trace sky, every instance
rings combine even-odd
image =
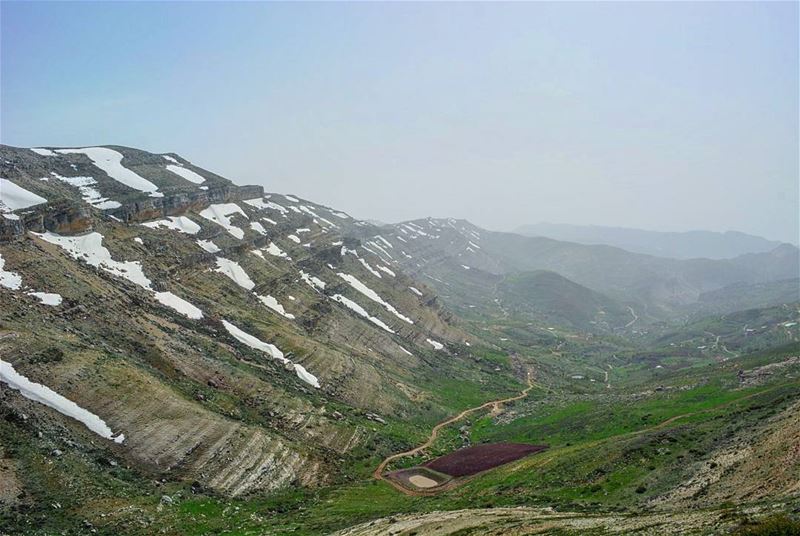
[[[798,243],[800,180],[798,168],[798,4],[793,2],[681,3],[301,3],[11,2],[0,2],[0,143],[17,146],[79,146],[119,144],[157,152],[173,152],[241,184],[262,184],[267,191],[290,193],[341,209],[361,218],[393,222],[429,216],[464,218],[489,229],[504,230],[535,222],[611,225],[659,230],[737,230]]]

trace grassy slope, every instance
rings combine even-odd
[[[3,441],[32,500],[24,508],[8,513],[2,524],[27,533],[36,525],[43,534],[67,527],[79,532],[85,519],[103,532],[150,534],[156,525],[173,534],[202,534],[210,532],[257,533],[269,528],[280,534],[296,527],[298,534],[318,534],[393,513],[501,505],[554,505],[561,508],[600,509],[637,508],[644,501],[677,485],[685,475],[679,471],[723,443],[725,437],[750,429],[800,396],[796,382],[776,383],[737,391],[736,370],[780,359],[783,354],[799,352],[796,343],[783,353],[774,351],[721,363],[704,353],[640,357],[641,346],[618,338],[591,336],[559,328],[550,330],[513,317],[476,317],[464,325],[485,342],[481,346],[453,348],[461,357],[449,360],[447,367],[425,365],[414,371],[413,385],[424,394],[407,418],[389,418],[386,426],[361,419],[367,437],[361,445],[340,459],[334,486],[313,490],[292,489],[275,495],[229,500],[205,492],[193,493],[188,483],[169,481],[157,484],[152,475],[129,468],[111,451],[85,443],[86,435],[73,430],[65,437],[84,439],[83,448],[54,459],[53,448],[63,448],[65,433],[60,426],[26,425],[20,435],[16,415],[9,415],[0,426]],[[382,456],[419,444],[432,424],[450,413],[519,391],[522,385],[511,377],[518,361],[534,364],[541,388],[498,419],[474,415],[469,434],[472,441],[518,440],[550,443],[551,451],[488,473],[441,497],[409,498],[369,477]],[[255,424],[262,418],[234,397],[218,394],[209,401],[210,410]],[[191,385],[167,374],[171,369],[148,359],[145,351],[138,366],[157,372],[165,383],[188,398],[195,394]],[[445,431],[430,452],[431,456],[462,446],[457,424]],[[746,314],[780,325],[793,311],[777,310]],[[770,336],[762,341],[766,347],[786,339]],[[677,328],[674,334],[691,336],[695,329]],[[172,505],[159,502],[165,493],[173,499]],[[658,427],[664,420],[686,415],[668,425]],[[742,327],[734,322],[729,330],[733,335]],[[724,320],[704,319],[704,327]],[[605,388],[605,371],[613,388]],[[230,358],[231,366],[248,367]],[[572,380],[574,373],[585,376],[585,380]],[[330,407],[347,413],[346,405]]]
[[[631,318],[630,314],[624,306],[614,300],[571,281],[553,272],[541,270],[532,272],[523,272],[507,276],[498,286],[498,294],[503,303],[516,313],[529,313],[532,319],[536,319],[547,325],[560,324],[584,330],[591,330],[601,324],[607,327],[623,327]]]
[[[548,441],[552,450],[481,475],[443,496],[417,498],[404,496],[383,482],[375,482],[367,474],[379,456],[367,456],[341,485],[315,490],[292,490],[270,497],[255,497],[231,501],[184,492],[174,505],[158,507],[159,489],[131,498],[131,502],[149,514],[168,534],[202,534],[227,530],[234,534],[257,534],[272,530],[276,533],[319,534],[375,518],[405,512],[515,505],[545,505],[581,511],[634,511],[689,477],[688,468],[731,440],[749,434],[768,419],[779,414],[800,397],[800,385],[796,373],[772,378],[763,385],[739,389],[735,372],[740,368],[748,369],[798,354],[800,347],[794,345],[720,363],[710,361],[664,360],[670,367],[658,370],[635,363],[615,367],[609,376],[615,387],[609,390],[600,385],[587,390],[585,381],[555,397],[542,391],[512,408],[513,419],[483,417],[472,420],[471,435],[473,441],[496,440]],[[95,509],[84,513],[98,526],[105,522],[108,530],[147,534],[149,528],[132,523],[142,516],[121,511],[101,519]],[[394,422],[380,432],[401,440],[415,438],[411,428]],[[453,442],[456,434],[443,434],[442,448]],[[457,403],[472,403],[477,396],[468,393]]]

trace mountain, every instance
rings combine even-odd
[[[541,270],[532,272],[521,272],[505,277],[498,286],[498,295],[504,306],[515,313],[535,318],[539,324],[549,325],[558,324],[589,331],[599,327],[611,329],[624,327],[633,318],[625,306],[599,293],[577,284],[551,271]]]
[[[123,443],[107,445],[108,453],[149,471],[191,481],[222,494],[235,495],[300,486],[318,486],[336,478],[340,456],[382,440],[372,437],[373,419],[436,419],[450,412],[452,401],[420,387],[464,375],[477,382],[485,373],[461,348],[475,338],[460,329],[429,288],[361,248],[343,233],[346,228],[370,226],[339,211],[288,195],[265,194],[260,186],[238,186],[173,154],[155,154],[120,146],[79,149],[29,149],[1,147],[3,212],[0,222],[1,289],[3,382],[17,374],[46,386],[106,424]],[[34,416],[48,436],[68,435],[75,443],[88,444],[93,434],[75,423],[61,422],[47,409],[3,389],[2,397],[16,414]],[[488,390],[515,380],[484,378]],[[420,399],[426,399],[427,410],[417,408]]]
[[[714,291],[707,292],[700,295],[698,302],[692,308],[696,315],[723,314],[749,309],[769,307],[778,304],[786,304],[800,302],[800,279],[795,278],[784,280],[772,281],[764,283],[744,284],[733,284]]]
[[[609,246],[595,246],[484,230],[464,220],[428,218],[382,227],[379,235],[371,236],[372,229],[354,229],[367,248],[388,260],[397,261],[407,272],[428,282],[454,307],[461,308],[481,303],[485,306],[497,298],[493,290],[502,278],[520,272],[543,270],[554,272],[574,282],[634,308],[640,317],[663,318],[683,314],[699,300],[701,295],[733,284],[757,284],[796,278],[800,268],[800,251],[794,246],[783,244],[768,252],[747,254],[731,259],[670,259],[635,253]]]
[[[660,533],[725,533],[758,523],[797,500],[798,456],[785,446],[800,442],[800,327],[794,289],[799,253],[789,245],[730,259],[667,259],[620,250],[483,230],[463,220],[428,219],[389,225],[366,222],[320,203],[233,182],[172,153],[157,154],[120,146],[61,149],[0,147],[0,534],[222,534],[443,533],[554,530],[571,533],[650,530]],[[451,475],[430,466],[441,455],[458,460],[472,446],[485,453],[500,448],[529,454],[496,467],[474,458]]]
[[[590,226],[546,223],[542,223],[519,226],[514,232],[526,236],[551,238],[556,240],[595,245],[609,245],[633,252],[662,257],[682,259],[698,258],[721,259],[733,258],[748,253],[763,253],[773,250],[782,243],[736,231],[728,231],[723,233],[707,231],[663,232],[627,228],[600,226]]]

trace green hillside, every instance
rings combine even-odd
[[[505,307],[515,314],[529,316],[544,325],[558,324],[583,330],[622,328],[632,319],[631,315],[623,305],[599,293],[577,284],[553,272],[542,270],[538,271],[518,273],[505,277],[497,288],[497,293]]]

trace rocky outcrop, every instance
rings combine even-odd
[[[25,228],[23,222],[20,220],[10,220],[0,216],[0,243],[12,241],[13,240],[24,233]]]
[[[252,185],[244,186],[226,185],[202,190],[181,193],[158,198],[147,197],[125,205],[109,212],[124,222],[142,222],[169,216],[181,215],[188,211],[200,211],[211,204],[233,202],[264,196],[263,186]]]
[[[65,235],[78,234],[93,230],[93,217],[91,209],[88,206],[65,202],[54,205],[56,206],[49,205],[45,207],[41,220],[41,226],[46,230]]]
[[[190,211],[200,211],[212,204],[234,202],[264,196],[263,187],[255,185],[243,186],[226,185],[207,189],[176,194],[159,198],[143,198],[110,211],[105,212],[125,222],[143,222],[170,216],[180,215]],[[59,201],[39,206],[19,214],[19,219],[0,218],[0,243],[13,240],[21,236],[27,231],[41,232],[50,231],[64,235],[73,235],[91,231],[93,227],[93,209],[88,205],[73,201]]]
[[[50,231],[65,235],[72,235],[87,232],[93,230],[93,215],[89,206],[67,201],[54,202],[34,208],[18,215],[19,219],[10,220],[5,218],[0,218],[0,243],[13,240],[21,236],[27,231],[41,232]]]

